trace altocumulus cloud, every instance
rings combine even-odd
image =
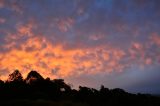
[[[140,83],[143,78],[151,84],[155,79],[153,77],[157,71],[151,71],[154,70],[158,70],[158,65],[160,61],[160,34],[159,29],[160,21],[159,23],[160,14],[159,1],[153,0],[152,1],[148,0],[123,0],[119,1],[113,0],[72,0],[68,1],[64,0],[25,0],[27,1],[19,0],[0,0],[0,61],[1,79],[7,79],[7,73],[11,72],[15,69],[19,69],[25,77],[30,70],[38,70],[44,77],[59,78],[63,78],[72,83],[77,83],[96,87],[102,84],[111,87],[120,87],[128,89],[131,87],[130,83],[134,85],[132,91],[137,91],[149,86],[154,88],[159,89],[155,87],[156,84],[147,85],[139,87],[139,85],[134,84],[134,79],[138,73],[142,76],[135,81]],[[148,76],[152,74],[147,74],[147,78],[145,73],[153,73],[152,76]],[[131,74],[133,79],[128,79]],[[120,81],[120,85],[116,83]],[[144,74],[141,73],[143,69]],[[84,82],[80,79],[86,80]],[[151,91],[146,91],[147,92],[153,92]],[[148,68],[153,67],[155,68]]]

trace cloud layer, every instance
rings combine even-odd
[[[25,1],[21,0],[0,0],[0,73],[1,79],[6,79],[9,73],[16,69],[20,70],[24,77],[31,70],[38,70],[44,77],[59,78],[69,79],[67,80],[72,83],[70,80],[75,78],[80,84],[82,81],[77,79],[87,75],[91,80],[93,76],[97,76],[95,82],[104,75],[113,75],[108,83],[112,83],[117,74],[124,73],[124,75],[129,72],[128,77],[132,71],[128,71],[135,69],[136,73],[149,67],[156,67],[153,69],[157,70],[160,62],[160,34],[159,29],[160,21],[159,23],[160,14],[159,1],[153,0],[152,1],[148,0],[123,0],[119,1],[113,0],[72,0],[68,1],[64,0],[29,0]],[[107,85],[106,79],[103,77],[103,81],[99,82]],[[109,85],[114,87],[114,83]],[[125,83],[122,87],[126,86]],[[151,78],[152,81],[155,78]],[[134,78],[136,78],[135,74]]]

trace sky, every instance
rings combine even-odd
[[[7,79],[9,74],[13,72],[15,69],[19,69],[25,79],[29,71],[33,70],[37,70],[44,78],[49,77],[52,79],[58,78],[62,78],[76,88],[80,85],[84,86],[93,87],[99,89],[102,84],[106,87],[111,88],[122,88],[130,92],[136,92],[160,94],[160,26],[160,0],[0,0],[0,79],[5,80]]]

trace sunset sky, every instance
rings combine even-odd
[[[100,85],[103,85],[109,88],[122,88],[130,92],[160,93],[160,0],[0,0],[0,79],[5,80],[7,79],[9,74],[13,72],[14,69],[19,69],[25,79],[27,73],[31,70],[37,70],[44,78],[49,77],[52,79],[57,78],[63,78],[67,82],[72,84],[76,88],[78,85],[82,85],[92,87],[99,89]]]

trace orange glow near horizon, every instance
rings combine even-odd
[[[117,71],[121,72],[124,68],[128,67],[130,63],[126,64],[121,64],[120,62],[127,54],[122,50],[118,49],[108,46],[100,46],[95,48],[79,49],[64,49],[62,45],[56,45],[54,46],[44,38],[42,37],[31,37],[31,38],[24,42],[20,47],[20,49],[16,48],[11,48],[8,52],[4,54],[0,54],[1,63],[0,64],[1,69],[10,71],[9,72],[9,73],[18,68],[25,78],[27,74],[30,70],[36,70],[46,78],[46,77],[55,78],[61,78],[68,77],[74,75],[78,75],[82,73],[90,74],[94,74],[102,72],[109,73],[116,70]],[[141,48],[140,44],[133,44],[132,52],[138,52],[134,50],[136,49],[140,50]],[[143,61],[147,64],[151,64],[152,59],[150,57]],[[1,76],[1,79],[5,80],[7,79],[7,75],[3,76]],[[132,57],[136,58],[136,54],[130,54],[130,57]],[[5,45],[5,47],[9,47],[13,45],[8,44],[10,45]],[[106,62],[108,64],[103,64]]]
[[[44,77],[52,77],[50,78],[62,77],[71,76],[69,75],[84,73],[84,72],[92,74],[102,70],[104,67],[102,62],[99,58],[101,57],[97,56],[96,57],[98,49],[99,50],[104,48],[101,48],[101,47],[93,49],[92,48],[88,49],[75,49],[69,50],[63,49],[62,45],[58,45],[54,46],[50,43],[45,40],[47,39],[37,37],[33,37],[29,39],[20,46],[21,49],[12,48],[11,50],[4,54],[0,54],[1,61],[0,65],[1,69],[7,70],[11,73],[13,70],[18,69],[21,71],[25,78],[30,69],[31,70],[36,70],[41,73]],[[111,69],[117,65],[120,58],[124,55],[122,51],[117,51],[113,49],[114,56],[115,56],[114,60],[112,59],[106,68],[108,67],[109,71],[114,69]],[[103,55],[105,60],[109,62],[109,58],[110,58],[106,51],[103,51]],[[81,60],[81,57],[84,57],[88,55],[94,55],[89,59],[85,60]],[[1,79],[5,79],[8,77],[6,76],[1,76]],[[12,45],[8,44],[10,45],[5,45],[5,47],[9,47]],[[93,67],[95,68],[93,70],[92,66]]]
[[[1,53],[0,56],[0,64],[1,70],[6,70],[4,71],[8,73],[4,75],[0,75],[1,79],[6,80],[8,76],[7,74],[11,73],[14,69],[19,69],[22,74],[25,78],[28,72],[32,70],[36,70],[46,78],[46,77],[55,78],[62,78],[79,75],[83,74],[87,74],[106,73],[110,73],[114,71],[122,72],[125,68],[130,67],[133,63],[134,62],[138,62],[137,64],[142,65],[140,66],[149,65],[153,63],[153,59],[145,56],[145,51],[144,47],[141,43],[133,42],[131,46],[128,49],[128,53],[124,50],[110,45],[106,45],[87,48],[80,48],[66,49],[63,44],[58,44],[54,45],[43,36],[38,36],[33,33],[32,29],[37,25],[33,22],[23,26],[21,25],[17,25],[17,33],[15,34],[8,33],[8,36],[5,37],[7,44],[2,47],[10,50],[5,53]],[[19,38],[24,37],[29,37],[22,44],[17,47],[16,42]],[[157,44],[158,40],[153,39],[153,42],[154,40],[156,45]],[[126,56],[128,60],[124,63],[122,61],[126,59]],[[73,22],[70,19],[69,22]],[[71,26],[70,23],[69,26]]]

